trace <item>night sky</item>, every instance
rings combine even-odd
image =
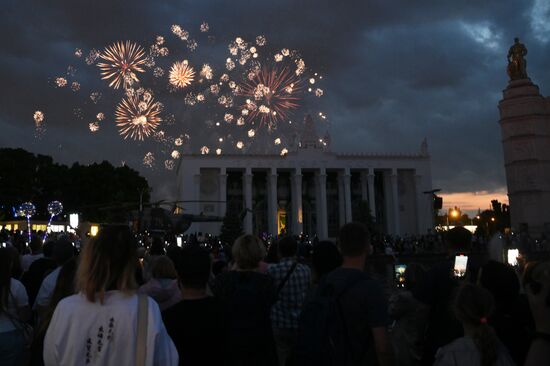
[[[527,72],[545,96],[550,94],[550,2],[546,0],[462,0],[404,0],[322,1],[318,0],[222,1],[109,1],[4,0],[0,17],[1,50],[0,57],[0,79],[2,87],[0,102],[0,147],[21,147],[36,153],[52,155],[56,161],[64,163],[110,160],[115,166],[124,162],[147,177],[155,189],[153,196],[160,199],[173,199],[175,173],[164,169],[161,163],[153,170],[140,163],[148,146],[119,138],[113,123],[113,109],[105,108],[106,119],[101,130],[94,135],[88,130],[88,117],[76,118],[73,110],[82,96],[53,88],[52,80],[73,64],[77,70],[75,77],[82,85],[82,91],[102,87],[104,103],[118,102],[99,79],[99,69],[74,58],[74,50],[79,47],[85,54],[92,48],[100,50],[114,41],[129,39],[148,46],[157,34],[169,38],[171,24],[180,24],[199,40],[198,52],[203,48],[203,57],[224,60],[227,44],[239,36],[249,40],[260,34],[265,35],[270,46],[299,49],[307,65],[325,76],[320,108],[329,118],[330,124],[320,126],[330,128],[333,152],[416,152],[425,136],[432,156],[433,186],[456,198],[465,209],[488,204],[489,197],[502,197],[506,192],[497,104],[508,81],[505,69],[507,51],[516,36],[528,47]],[[183,111],[190,134],[198,137],[205,131],[203,121],[195,121],[197,116]],[[42,110],[46,116],[46,132],[35,138],[34,110]],[[211,26],[208,34],[216,38],[204,54],[205,36],[199,33],[199,25],[205,21]],[[486,202],[478,203],[475,196],[464,197],[464,192],[484,192],[481,196]]]

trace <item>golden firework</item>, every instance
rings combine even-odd
[[[102,80],[111,80],[109,86],[117,89],[122,85],[126,85],[134,81],[139,81],[135,72],[144,72],[144,69],[140,66],[146,63],[144,49],[135,43],[128,41],[124,42],[117,42],[107,47],[99,56],[105,61],[97,64],[101,71]]]
[[[183,88],[191,84],[194,79],[195,73],[192,67],[189,66],[187,60],[180,62],[175,62],[172,66],[169,73],[169,80],[170,84],[177,88]]]
[[[140,98],[137,94],[123,99],[118,105],[115,113],[117,126],[120,134],[124,139],[131,138],[135,140],[144,140],[144,137],[149,137],[157,128],[162,120],[159,116],[161,109],[160,103],[154,101],[152,97],[146,98]]]

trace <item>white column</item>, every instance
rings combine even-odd
[[[252,219],[253,215],[252,208],[252,181],[253,175],[251,171],[250,167],[247,167],[245,172],[243,176],[245,205],[244,207],[246,212],[245,213],[243,226],[244,232],[248,234],[252,234],[253,229],[252,224]]]
[[[392,169],[390,177],[391,187],[392,190],[393,216],[394,225],[393,226],[395,235],[400,235],[399,209],[398,186],[398,177],[396,169]]]
[[[345,217],[345,202],[344,191],[343,172],[339,170],[337,174],[338,196],[339,218],[339,227],[343,226],[346,222]]]
[[[227,168],[224,167],[220,168],[219,181],[219,201],[221,201],[219,204],[219,216],[224,217],[226,213],[227,207],[227,178],[226,169]]]
[[[416,204],[417,226],[417,230],[418,234],[424,234],[426,228],[424,223],[425,221],[424,219],[426,214],[425,205],[424,195],[422,192],[422,176],[418,175],[415,175]]]
[[[370,212],[372,217],[375,222],[376,220],[376,216],[375,195],[375,178],[374,169],[370,168],[367,176],[368,184],[367,189],[368,187],[368,199]]]
[[[297,167],[292,177],[292,189],[291,193],[292,197],[292,208],[293,212],[292,217],[293,222],[292,225],[292,233],[295,235],[299,235],[303,232],[302,209],[302,179],[301,168]]]
[[[193,204],[195,214],[201,214],[200,197],[200,179],[201,181],[200,169],[199,169],[197,174],[194,175],[193,179],[194,193],[193,200],[195,201]]]
[[[346,221],[344,222],[348,223],[352,221],[352,217],[351,196],[351,176],[349,168],[345,168],[343,177],[345,205],[345,217]]]
[[[327,177],[325,168],[321,168],[316,175],[317,195],[316,199],[317,215],[317,235],[320,240],[328,239],[328,229],[327,206],[326,181]]]
[[[274,236],[278,236],[278,211],[277,188],[277,179],[278,177],[276,168],[271,168],[267,175],[268,197],[268,229],[270,233]]]

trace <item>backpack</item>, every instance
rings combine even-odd
[[[341,297],[349,290],[364,279],[362,274],[351,278],[343,288],[338,289],[332,284],[322,279],[312,299],[304,305],[300,316],[297,342],[289,361],[291,366],[342,366],[353,365],[358,362],[351,351],[349,334],[340,302]]]

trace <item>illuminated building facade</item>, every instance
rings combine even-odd
[[[340,154],[330,151],[330,144],[318,137],[312,119],[306,116],[305,127],[296,150],[283,156],[262,154],[190,155],[182,159],[179,171],[181,205],[184,213],[199,215],[223,217],[226,213],[243,216],[244,232],[259,234],[263,233],[278,234],[282,232],[296,234],[316,235],[321,239],[336,237],[340,225],[355,220],[364,220],[369,212],[378,226],[386,233],[400,235],[426,233],[433,225],[433,195],[423,193],[432,189],[430,159],[426,142],[423,142],[419,152],[411,154]],[[219,233],[221,222],[194,222],[187,232]]]

